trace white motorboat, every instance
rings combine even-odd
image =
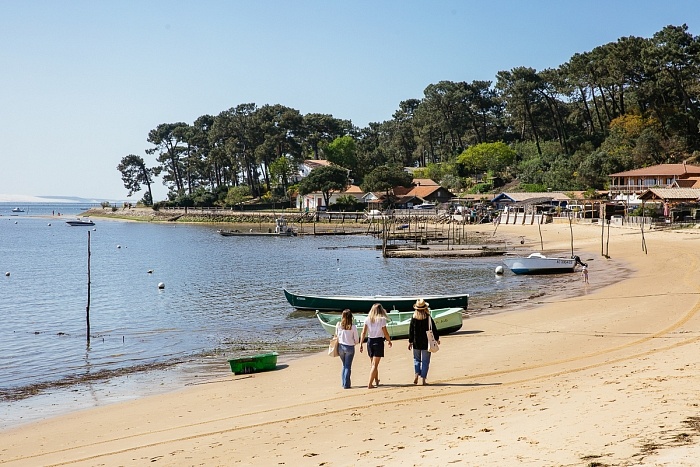
[[[505,257],[503,260],[504,264],[515,274],[535,274],[562,273],[573,272],[576,265],[581,260],[577,261],[577,257],[571,258],[549,257],[537,252],[525,257]]]
[[[66,221],[66,223],[70,226],[91,226],[95,225],[93,221],[89,219],[76,219],[78,220],[74,220]]]

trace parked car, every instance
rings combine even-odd
[[[413,206],[413,209],[435,209],[436,207],[436,205],[431,203],[424,203],[422,204]]]
[[[373,209],[365,213],[366,218],[370,219],[371,218],[380,218],[384,217],[384,213],[380,210]]]

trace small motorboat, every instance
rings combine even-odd
[[[24,210],[18,207],[16,207],[11,210],[14,213],[26,212]]]
[[[93,221],[89,219],[79,219],[75,220],[70,220],[65,222],[70,226],[91,226],[95,225]]]
[[[576,265],[581,263],[578,257],[569,258],[549,257],[537,252],[525,257],[507,257],[503,259],[504,264],[515,274],[539,274],[562,273],[568,273],[573,272]]]

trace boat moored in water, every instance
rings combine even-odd
[[[79,219],[75,220],[70,220],[65,222],[70,226],[91,226],[95,225],[93,221],[89,219]]]
[[[227,237],[240,236],[256,236],[291,237],[297,235],[296,231],[291,227],[287,225],[287,220],[282,217],[276,219],[275,231],[270,230],[266,232],[255,231],[251,228],[248,232],[237,230],[226,230],[220,229],[216,231],[221,235]]]

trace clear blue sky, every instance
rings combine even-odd
[[[440,81],[495,80],[496,72],[526,65],[538,70],[560,66],[573,55],[626,36],[650,37],[667,25],[688,24],[691,34],[700,35],[700,4],[695,0],[590,0],[586,2],[562,0],[362,1],[304,0],[274,1],[240,0],[154,1],[144,0],[26,1],[0,0],[0,142],[0,194],[75,196],[102,199],[127,199],[117,166],[123,156],[136,153],[153,165],[156,159],[145,154],[147,133],[161,123],[192,122],[203,114],[215,114],[243,103],[282,104],[306,113],[323,113],[350,120],[359,127],[389,119],[402,100],[422,97],[425,86]],[[164,199],[166,191],[158,179],[154,199]]]

